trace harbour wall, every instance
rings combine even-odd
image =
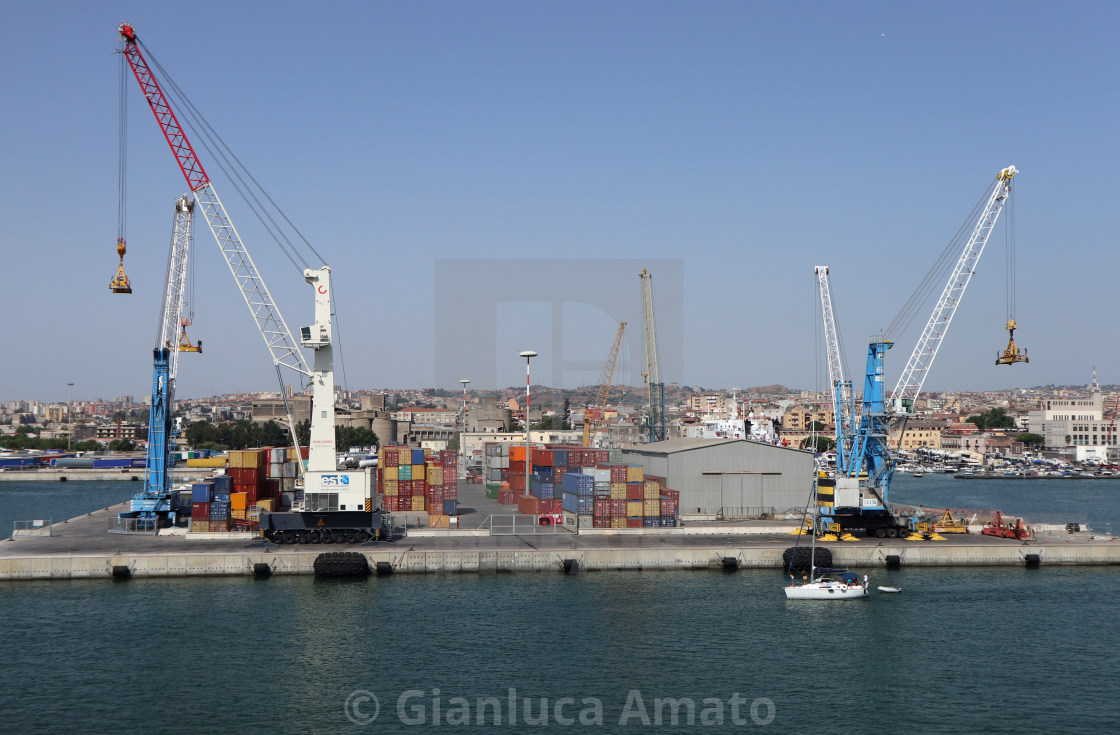
[[[634,571],[720,569],[726,557],[735,559],[739,568],[781,568],[784,546],[752,547],[704,546],[688,548],[586,548],[567,550],[419,550],[408,548],[361,551],[372,569],[385,562],[398,574],[447,573],[554,572],[564,569],[565,560],[574,559],[580,571]],[[313,574],[314,561],[323,551],[260,551],[233,553],[168,553],[57,555],[0,557],[0,580],[113,578],[114,567],[127,567],[133,578],[253,575],[255,564],[266,563],[274,574]],[[888,556],[898,556],[902,567],[946,566],[1027,566],[1027,554],[1037,554],[1042,567],[1057,565],[1120,565],[1120,543],[1072,544],[1056,545],[933,545],[831,546],[834,564],[848,568],[885,568]]]

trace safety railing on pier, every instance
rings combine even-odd
[[[568,529],[562,524],[550,523],[544,524],[540,523],[537,516],[524,514],[496,515],[492,514],[481,526],[489,528],[491,536],[557,535],[574,533],[573,529]]]
[[[156,519],[137,518],[124,518],[114,517],[108,519],[108,533],[131,534],[141,534],[156,535],[158,528],[158,524]]]
[[[18,520],[14,521],[12,538],[48,536],[52,536],[52,519],[35,519],[33,520]]]

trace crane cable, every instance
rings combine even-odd
[[[955,265],[962,249],[962,240],[970,235],[980,214],[986,205],[992,187],[990,186],[963,222],[907,301],[884,331],[885,336],[892,341],[908,329],[921,308],[939,288],[943,288],[947,275]]]
[[[1006,306],[1008,323],[1014,319],[1016,308],[1016,261],[1015,238],[1015,218],[1014,197],[1009,193],[1006,204],[1007,212],[1007,225],[1005,229],[1005,266],[1007,274],[1006,285]]]
[[[327,262],[252,174],[179,86],[147,46],[137,39],[137,43],[162,81],[165,94],[175,102],[175,108],[183,114],[181,122],[202,145],[216,165],[228,178],[231,185],[279,249],[300,274],[311,266],[292,237],[303,243],[307,250],[322,264]],[[331,314],[335,322],[336,340],[343,380],[343,388],[347,385],[340,324],[337,314]],[[291,236],[276,216],[291,230]],[[122,98],[124,88],[122,67]],[[192,304],[193,300],[193,281],[192,277]],[[272,208],[266,206],[262,199]]]
[[[118,202],[117,223],[118,241],[124,242],[127,217],[126,183],[127,163],[127,75],[128,67],[124,53],[120,55],[119,92],[118,119]]]
[[[321,263],[326,262],[322,257],[265,190],[162,65],[146,45],[137,41],[153,69],[157,70],[166,95],[175,101],[175,107],[183,116],[182,122],[195,136],[216,163],[218,169],[228,176],[233,187],[276,244],[299,272],[311,267],[300,252],[297,245],[273,215],[272,210],[286,223],[293,233]],[[262,198],[271,206],[271,210],[262,202]]]

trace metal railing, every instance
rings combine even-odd
[[[141,534],[156,535],[158,528],[157,519],[135,518],[126,518],[114,517],[108,519],[108,532],[122,534]]]
[[[514,536],[571,534],[575,532],[565,527],[563,523],[540,525],[537,516],[521,514],[501,515],[491,514],[481,527],[489,527],[491,536]]]
[[[14,521],[12,538],[31,537],[52,536],[52,519],[35,519],[33,520],[18,520]]]
[[[776,517],[778,510],[774,507],[763,507],[723,507],[720,514],[725,520],[768,519],[772,519]]]

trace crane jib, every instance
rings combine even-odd
[[[121,25],[120,32],[125,41],[123,52],[141,88],[143,94],[154,114],[191,191],[195,192],[208,183],[209,179],[192,146],[139,48],[137,39],[131,26]]]

